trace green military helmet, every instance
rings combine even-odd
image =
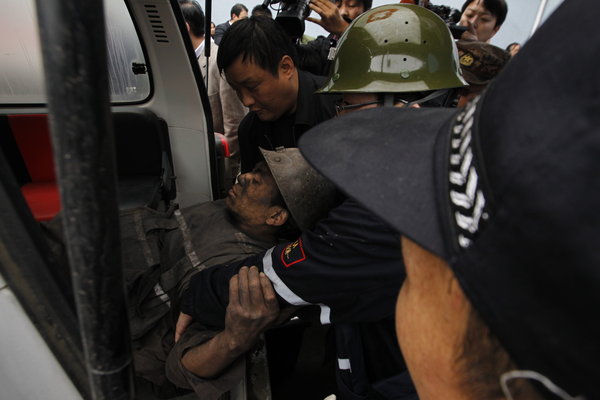
[[[419,6],[403,4],[393,4],[378,7],[364,13],[354,20],[339,40],[334,56],[329,77],[325,84],[318,92],[357,93],[391,93],[416,92],[461,87],[467,85],[461,75],[456,47],[450,32],[443,20],[430,10]]]

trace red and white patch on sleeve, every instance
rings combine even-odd
[[[282,250],[281,255],[281,260],[285,267],[289,267],[300,262],[304,261],[306,258],[302,245],[302,240],[298,238],[298,240],[288,245]]]

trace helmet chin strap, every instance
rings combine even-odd
[[[394,94],[392,93],[385,93],[383,97],[383,107],[394,107],[395,103],[394,98]]]
[[[435,91],[424,97],[420,99],[409,102],[409,103],[405,106],[410,107],[416,104],[419,104],[432,100],[448,93],[448,89],[441,89]]]
[[[405,105],[405,107],[410,107],[416,104],[420,104],[439,97],[444,95],[448,93],[448,89],[441,89],[437,90],[422,98],[408,102],[404,100],[399,99],[395,101],[396,95],[395,93],[385,93],[381,96],[383,96],[383,107],[394,107],[397,102],[403,102]]]

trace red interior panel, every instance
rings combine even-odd
[[[157,195],[163,200],[173,200],[176,192],[173,184],[167,193],[161,184],[167,178],[173,183],[173,176],[167,124],[146,109],[134,112],[113,113],[113,120],[117,168],[117,174],[119,178],[119,206],[125,209],[150,204],[158,200]],[[36,114],[20,115],[2,115],[0,127],[0,135],[8,135],[11,139],[2,141],[8,146],[2,149],[16,156],[11,158],[13,171],[21,187],[22,192],[36,220],[41,221],[50,219],[60,211],[61,206],[55,178],[54,163],[47,114]]]
[[[56,183],[49,129],[46,115],[34,114],[36,115],[11,115],[7,117],[12,132],[32,182],[24,184],[21,189],[24,197],[37,221],[46,221],[54,217],[60,210],[60,200]]]
[[[57,185],[53,182],[40,182],[36,183],[29,183],[24,185],[21,190],[34,216],[37,221],[46,221],[51,219],[60,211],[61,205]]]
[[[56,181],[55,176],[51,145],[47,117],[46,115],[10,115],[8,119],[10,127],[16,142],[20,150],[30,176],[33,182],[41,182]]]

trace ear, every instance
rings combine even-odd
[[[288,55],[284,55],[280,61],[279,66],[279,74],[287,78],[291,78],[294,74],[296,70],[296,68],[294,62],[290,56]]]
[[[494,27],[493,32],[494,30],[494,35],[498,32],[501,27],[501,25],[498,25]]]
[[[284,225],[287,221],[289,217],[289,213],[287,210],[277,206],[275,206],[270,208],[268,216],[266,220],[266,224],[270,226],[280,226]]]
[[[190,26],[188,22],[185,22],[185,23],[187,30],[188,34],[191,34]]]

